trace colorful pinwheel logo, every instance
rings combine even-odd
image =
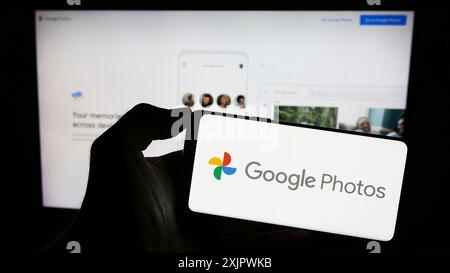
[[[214,165],[218,167],[215,167],[213,172],[214,176],[217,180],[221,179],[222,172],[226,174],[227,175],[231,175],[235,173],[236,172],[236,168],[232,167],[228,167],[231,161],[231,157],[229,153],[225,152],[224,151],[223,160],[219,159],[221,158],[215,157],[211,158],[208,163],[211,165]]]

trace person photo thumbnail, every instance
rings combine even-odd
[[[405,110],[403,109],[370,108],[364,108],[343,120],[339,120],[339,129],[353,131],[370,134],[375,134],[396,137],[403,137],[404,133],[405,115],[404,117]],[[353,118],[354,122],[351,122]]]
[[[238,95],[236,99],[237,106],[242,109],[244,109],[246,106],[246,101],[245,96],[241,95]]]
[[[224,109],[228,107],[231,103],[231,99],[229,95],[225,94],[222,94],[218,96],[217,101],[218,106]]]
[[[214,101],[214,100],[211,94],[207,93],[205,93],[203,94],[202,95],[200,99],[201,105],[203,107],[208,107],[212,105]]]
[[[189,92],[184,95],[183,94],[182,101],[182,102],[185,106],[192,107],[195,105],[194,99],[194,95],[191,93]]]

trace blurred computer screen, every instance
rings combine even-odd
[[[331,11],[53,11],[37,10],[35,14],[43,204],[48,207],[77,208],[81,205],[88,177],[90,146],[94,139],[107,129],[129,109],[141,102],[167,108],[187,106],[192,108],[268,117],[290,122],[402,137],[402,119],[406,106],[413,27],[413,12]],[[155,142],[143,153],[147,156],[156,156],[183,148],[183,134],[173,139]]]

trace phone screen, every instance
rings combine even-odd
[[[226,116],[207,114],[200,118],[195,151],[189,200],[189,208],[196,212],[320,231],[385,241],[390,240],[394,233],[407,151],[406,145],[400,140],[384,137],[369,136],[358,133],[345,133],[331,129],[322,129],[306,126],[268,122]]]

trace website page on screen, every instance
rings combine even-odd
[[[93,140],[118,120],[121,116],[138,103],[149,103],[159,107],[170,108],[183,106],[214,111],[275,118],[283,121],[400,137],[402,136],[402,119],[406,105],[413,27],[413,12],[313,11],[35,11],[36,33],[39,115],[43,196],[44,207],[80,208],[86,187],[89,168],[89,151]],[[155,142],[143,153],[147,156],[155,156],[182,149],[184,136],[180,135],[173,139]]]

